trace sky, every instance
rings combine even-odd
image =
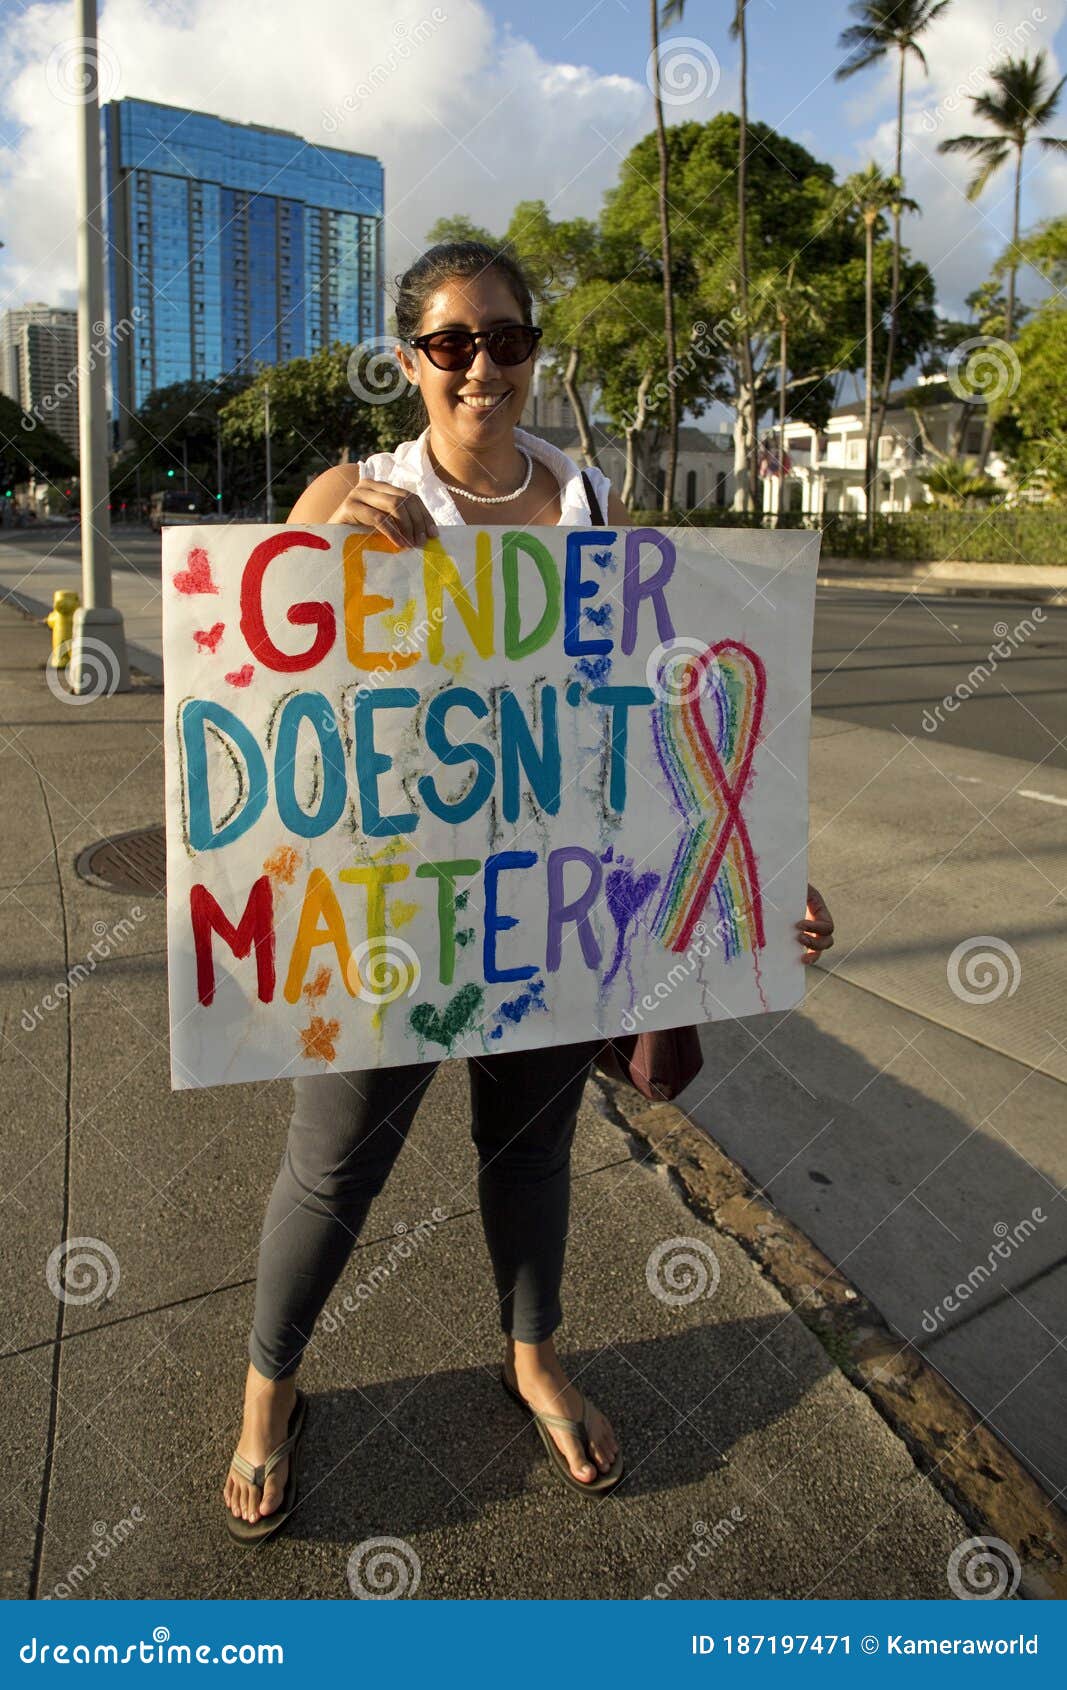
[[[505,228],[516,200],[543,197],[555,216],[596,215],[628,149],[652,127],[646,0],[439,0],[126,0],[99,0],[101,97],[137,96],[293,130],[310,141],[377,154],[386,166],[386,274],[393,277],[417,255],[436,216],[461,212],[492,229]],[[923,208],[905,223],[907,245],[934,270],[942,312],[959,316],[965,296],[983,279],[1010,231],[1011,172],[1001,173],[974,205],[966,200],[967,161],[937,154],[939,139],[975,127],[968,95],[981,89],[986,69],[1005,53],[1046,49],[1056,77],[1067,60],[1067,0],[1020,1],[1014,10],[993,0],[954,0],[923,40],[930,75],[910,61],[905,160],[907,191]],[[66,0],[0,0],[0,304],[75,302],[74,172],[77,102],[69,78],[75,7]],[[839,0],[749,0],[750,111],[846,174],[874,158],[891,167],[895,111],[894,71],[886,65],[838,83],[839,34],[851,19]],[[683,22],[664,32],[667,120],[704,120],[737,104],[737,47],[728,34],[733,0],[688,0]],[[1022,203],[1026,227],[1067,208],[1067,159],[1031,147]],[[1053,133],[1067,135],[1067,90]]]

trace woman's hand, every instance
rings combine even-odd
[[[809,883],[807,890],[807,900],[805,918],[796,923],[799,941],[805,948],[802,961],[805,965],[815,961],[819,953],[833,947],[834,920],[818,889]]]
[[[348,523],[370,528],[384,534],[401,549],[421,546],[429,539],[437,537],[438,530],[421,498],[416,494],[388,483],[371,479],[361,479],[345,496],[330,516],[325,519],[328,523]]]

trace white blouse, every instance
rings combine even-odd
[[[448,490],[433,470],[427,449],[430,429],[428,425],[417,438],[402,442],[394,451],[375,453],[358,463],[360,477],[402,486],[418,494],[435,522],[443,526],[465,524]],[[559,526],[586,526],[592,521],[579,466],[566,454],[540,437],[515,426],[513,440],[534,458],[551,469],[560,485],[561,507]],[[601,469],[590,467],[587,472],[600,502],[603,519],[607,524],[610,481]],[[507,522],[507,504],[485,506],[484,522],[494,525]]]

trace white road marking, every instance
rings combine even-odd
[[[1059,806],[1067,807],[1067,798],[1052,795],[1029,789],[1018,789],[1018,796]]]

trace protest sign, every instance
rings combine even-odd
[[[167,528],[163,537],[168,933],[173,1088],[181,1088],[492,1053],[784,1009],[801,998],[804,972],[793,923],[804,913],[811,631],[819,535],[794,531],[445,527],[426,547],[404,549],[362,528],[294,525]]]

